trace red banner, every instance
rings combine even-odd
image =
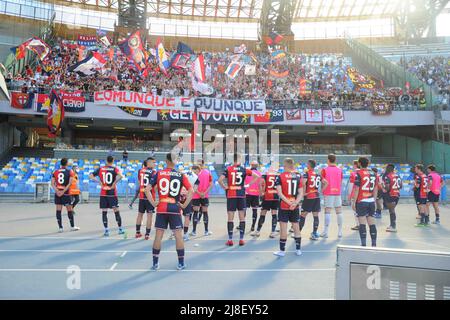
[[[32,106],[33,99],[33,95],[31,94],[19,92],[11,92],[11,107],[19,109],[30,109]]]
[[[65,112],[84,112],[85,110],[85,99],[83,95],[82,96],[82,91],[78,91],[70,92],[61,91],[61,98],[64,108]]]

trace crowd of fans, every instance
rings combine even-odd
[[[431,57],[422,57],[416,56],[410,58],[400,59],[399,64],[407,70],[407,71],[416,75],[418,79],[426,83],[435,89],[439,94],[439,103],[448,107],[450,103],[450,57],[439,56]]]
[[[231,50],[213,53],[204,52],[207,80],[214,89],[213,97],[229,99],[265,99],[270,104],[293,105],[299,107],[330,107],[339,106],[348,109],[369,109],[374,102],[383,102],[389,105],[395,110],[414,110],[425,107],[426,103],[423,92],[419,89],[410,91],[406,98],[403,92],[384,88],[382,81],[373,80],[375,85],[368,89],[360,86],[349,76],[348,69],[352,67],[351,58],[338,54],[289,54],[275,59],[271,53],[257,53],[252,57],[244,54],[240,58]],[[195,96],[200,94],[191,87],[190,68],[184,69],[169,68],[167,76],[161,72],[155,59],[148,59],[149,71],[146,77],[142,76],[116,46],[111,54],[111,48],[97,48],[106,58],[107,62],[97,75],[83,76],[73,72],[68,72],[68,68],[79,61],[80,53],[77,45],[73,42],[61,40],[54,46],[47,61],[32,68],[27,66],[23,73],[14,77],[10,74],[5,76],[10,89],[35,92],[48,92],[51,87],[66,90],[82,90],[89,101],[93,99],[93,92],[106,89],[148,92],[164,96]],[[437,58],[430,60],[421,60],[415,59],[408,62],[408,70],[420,75],[427,83],[434,85],[441,89],[448,89],[449,71],[448,59]],[[248,75],[243,67],[233,80],[225,72],[227,66],[235,59],[256,65],[255,75]],[[373,78],[358,73],[358,81],[363,82]],[[305,80],[307,85],[301,89],[300,83]]]

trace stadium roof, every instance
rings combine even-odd
[[[223,21],[256,22],[260,17],[263,0],[147,0],[147,4],[148,16],[153,17],[176,19],[195,19]],[[383,17],[384,18],[391,16],[397,11],[401,0],[297,0],[295,5],[294,18],[294,22],[305,22],[339,20],[353,20],[377,18]],[[115,11],[118,7],[118,0],[44,0],[44,1],[67,5],[76,5],[87,9]]]

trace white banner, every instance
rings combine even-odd
[[[322,109],[305,109],[305,122],[308,123],[321,123],[323,122],[323,118]]]
[[[330,110],[323,110],[323,114],[324,124],[333,124],[334,122],[333,123],[333,118],[332,111]]]
[[[266,105],[264,100],[227,100],[204,97],[169,97],[155,96],[150,93],[143,93],[127,91],[114,91],[109,90],[94,92],[94,104],[101,105],[129,107],[134,107],[146,109],[181,110],[195,110],[199,112],[222,114],[255,115],[266,113]]]
[[[245,65],[245,69],[244,71],[245,75],[255,75],[256,73],[256,66],[254,65]]]

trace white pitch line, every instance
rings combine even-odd
[[[50,240],[57,239],[82,240],[102,240],[106,241],[119,240],[125,240],[121,237],[111,237],[107,238],[101,237],[75,237],[43,236],[19,236],[21,237],[13,236],[0,236],[0,239],[15,239],[19,240],[38,239]],[[387,241],[404,240],[418,240],[445,239],[450,239],[450,237],[427,237],[400,237],[396,238],[382,237],[377,240]],[[190,238],[190,242],[201,241],[225,241],[227,235],[224,235],[224,238]],[[256,238],[248,237],[250,238],[243,238],[250,243],[254,241],[279,241],[279,239],[265,238]],[[358,236],[352,236],[346,237],[342,240],[359,240]],[[331,237],[327,240],[338,240],[337,235],[335,239]],[[127,239],[131,241],[135,239]],[[163,240],[168,240],[167,238]],[[138,242],[138,240],[134,242]],[[320,241],[317,243],[321,243]]]
[[[115,271],[114,270],[118,264],[117,262],[113,264],[109,270],[111,271]]]
[[[79,249],[0,249],[0,253],[5,252],[30,252],[53,253],[81,253],[85,252],[96,253],[117,253],[122,252],[120,257],[124,257],[128,252],[133,253],[152,253],[152,250],[130,250],[126,251],[116,250],[101,250]],[[197,250],[187,250],[186,253],[217,253],[221,254],[240,253],[273,253],[275,250],[254,250],[256,251],[248,250],[241,250],[238,249],[231,251]],[[336,250],[327,250],[302,250],[302,253],[315,253],[332,252],[336,252]],[[175,250],[168,250],[164,251],[161,251],[161,253],[172,253],[177,251]],[[285,252],[296,252],[289,250]]]
[[[81,269],[80,272],[150,272],[154,273],[161,272],[222,272],[326,272],[335,271],[335,268],[328,268],[294,269],[185,269],[181,271],[172,269],[162,269],[155,271],[148,269],[112,269],[112,267],[109,269]],[[67,269],[59,269],[55,268],[51,269],[14,269],[10,268],[8,269],[0,269],[0,272],[67,272]]]

